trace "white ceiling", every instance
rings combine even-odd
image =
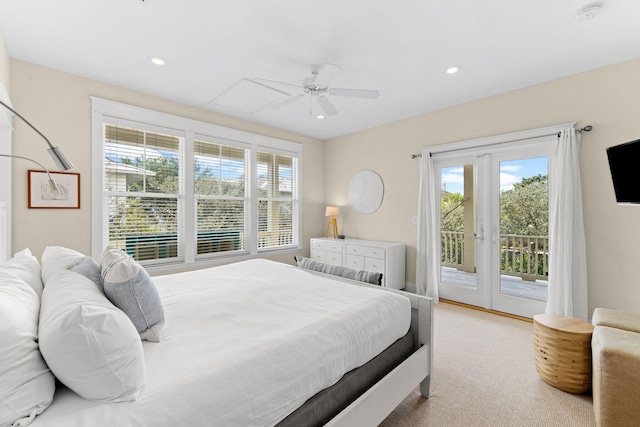
[[[600,16],[582,23],[576,19],[576,12],[589,2],[581,0],[353,0],[243,0],[233,1],[191,0],[0,0],[0,25],[11,57],[233,116],[322,139],[327,139],[413,116],[612,64],[640,57],[640,0],[604,0]],[[248,114],[215,105],[209,102],[242,78],[261,78],[300,84],[310,73],[311,64],[333,63],[343,68],[330,86],[342,88],[378,89],[381,96],[375,100],[330,96],[339,114],[321,121],[309,115],[309,101],[297,101],[280,109]],[[161,68],[148,62],[150,56],[162,57],[167,63]],[[463,67],[459,74],[447,75],[444,71],[453,64]]]

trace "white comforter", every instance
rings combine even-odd
[[[290,266],[264,260],[252,260],[215,268],[154,278],[164,304],[166,322],[160,343],[144,343],[147,372],[147,384],[138,401],[113,404],[93,403],[60,386],[51,407],[37,417],[32,426],[58,427],[105,426],[274,426],[317,392],[337,382],[344,373],[365,363],[406,333],[410,322],[410,305],[408,299],[398,294],[344,283],[317,276]]]

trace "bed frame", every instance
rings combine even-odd
[[[379,289],[384,291],[397,293],[409,298],[412,310],[410,329],[413,336],[414,352],[405,360],[325,425],[332,427],[351,427],[356,425],[369,426],[378,426],[419,384],[421,395],[429,399],[430,393],[433,358],[433,302],[431,298],[408,292],[371,285],[314,271],[304,270],[311,273],[346,282],[351,284]]]

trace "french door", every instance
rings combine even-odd
[[[435,184],[440,190],[439,214],[441,235],[439,281],[439,296],[443,298],[498,311],[529,317],[544,312],[548,293],[548,190],[550,150],[556,137],[541,137],[517,143],[496,145],[439,153],[434,158]]]

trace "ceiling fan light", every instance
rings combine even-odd
[[[601,11],[602,7],[602,3],[592,3],[585,6],[578,10],[576,14],[576,19],[582,22],[589,21],[593,19],[598,16]]]

